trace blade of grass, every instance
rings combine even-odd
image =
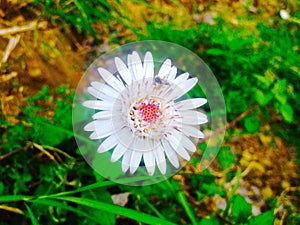
[[[89,18],[85,10],[85,8],[83,4],[82,5],[81,1],[75,0],[73,0],[74,4],[76,5],[78,9],[81,13],[84,25],[86,26],[86,28],[90,33],[93,37],[93,38],[97,39],[97,36],[95,31],[91,25],[89,19]]]
[[[179,190],[175,190],[175,189],[172,184],[171,184],[169,180],[166,180],[166,184],[169,188],[171,192],[172,191],[176,197],[177,201],[181,204],[187,215],[191,221],[193,225],[197,225],[198,224],[193,211],[190,206],[186,197],[184,193],[179,186],[178,188],[175,188]]]
[[[53,197],[67,195],[71,195],[76,193],[85,191],[93,189],[102,187],[106,187],[116,185],[118,184],[112,181],[102,181],[92,184],[88,185],[84,187],[79,188],[75,190],[71,191],[62,192],[40,197],[41,198]],[[129,183],[141,181],[145,180],[145,177],[141,176],[143,177],[131,177],[123,178],[119,179],[119,182],[122,183]],[[152,177],[155,178],[155,176]],[[1,197],[0,199],[1,201]]]
[[[92,208],[101,210],[109,212],[116,212],[120,215],[124,216],[131,219],[146,223],[152,225],[162,224],[167,225],[175,225],[175,224],[166,220],[162,219],[140,212],[134,210],[119,206],[93,200],[75,197],[54,197],[54,199],[69,201],[75,203],[85,206],[91,207]]]
[[[27,209],[28,213],[33,225],[39,225],[37,218],[35,217],[30,207],[25,203],[25,205]]]
[[[0,205],[0,209],[3,210],[9,211],[15,213],[19,214],[24,215],[24,212],[21,210],[17,208],[4,205]]]
[[[162,219],[166,219],[165,218],[159,211],[160,210],[157,210],[155,206],[149,202],[147,198],[141,195],[138,196],[140,197],[143,202],[144,200],[144,202],[157,216]]]
[[[177,194],[177,197],[178,201],[183,207],[187,215],[190,219],[193,225],[197,225],[198,224],[196,219],[194,215],[194,213],[190,206],[186,197],[183,191],[179,191]]]
[[[0,196],[0,204],[4,203],[5,202],[10,202],[21,201],[25,201],[33,198],[35,198],[31,196],[17,195],[8,195],[4,196]]]
[[[98,222],[95,217],[92,216],[87,213],[83,212],[83,211],[69,205],[65,204],[62,203],[62,202],[50,199],[43,199],[39,198],[34,200],[29,200],[29,202],[40,204],[42,205],[53,206],[70,211],[71,211],[77,214],[85,217],[97,223],[99,223]]]

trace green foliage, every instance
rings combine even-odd
[[[219,152],[217,158],[218,156],[218,161],[223,170],[227,169],[228,168],[235,162],[235,158],[234,154],[230,151],[230,147],[225,147],[221,148]]]
[[[234,198],[232,206],[232,220],[236,223],[243,223],[247,222],[252,213],[252,208],[250,204],[246,202],[245,198],[240,195],[236,195]]]
[[[27,209],[28,213],[33,225],[39,225],[37,218],[35,217],[32,211],[29,206],[25,203],[25,205]]]
[[[115,20],[124,25],[128,26],[129,19],[123,13],[122,6],[119,1],[115,1],[114,4],[110,3],[105,0],[94,0],[90,1],[78,0],[71,1],[61,0],[57,1],[51,0],[46,0],[40,1],[34,0],[33,2],[34,4],[43,8],[43,13],[42,11],[41,17],[45,17],[49,19],[54,24],[62,26],[67,25],[72,29],[73,29],[80,34],[89,35],[98,40],[97,32],[96,32],[92,24],[101,22],[104,24],[111,20]]]
[[[172,179],[151,186],[137,187],[128,187],[119,185],[105,179],[90,169],[79,154],[73,135],[71,118],[73,93],[70,89],[63,86],[54,91],[45,86],[37,95],[27,98],[27,103],[15,124],[1,118],[1,154],[14,154],[1,160],[0,175],[0,203],[22,209],[33,224],[79,224],[116,224],[119,216],[149,224],[191,224],[209,225],[230,224],[268,225],[274,223],[274,209],[269,210],[257,216],[252,216],[252,207],[237,191],[242,176],[240,169],[232,170],[238,158],[229,146],[221,148],[217,158],[226,182],[234,182],[230,190],[218,182],[219,177],[205,170],[200,174],[192,174],[184,176],[186,187],[178,180]],[[281,135],[291,144],[300,144],[298,136],[300,129],[298,125],[300,112],[299,56],[300,35],[297,28],[281,23],[274,25],[259,23],[252,31],[244,27],[230,24],[220,18],[216,18],[217,26],[199,23],[184,29],[170,21],[165,23],[147,22],[146,28],[148,34],[141,35],[131,23],[122,4],[118,0],[113,3],[102,0],[85,1],[81,0],[69,1],[61,0],[57,1],[47,0],[43,1],[33,1],[34,5],[42,9],[41,18],[46,18],[62,28],[66,26],[77,33],[98,38],[96,24],[122,23],[142,40],[154,39],[170,41],[184,46],[201,56],[210,67],[218,79],[223,90],[230,121],[254,105],[259,108],[242,120],[240,125],[246,133],[257,133],[261,125],[270,121],[277,126],[273,130]],[[217,209],[217,213],[208,215],[203,218],[197,214],[199,205],[215,196],[219,197],[226,202],[226,209]],[[113,204],[111,194],[125,191],[132,193],[128,204],[124,207]],[[290,224],[299,224],[299,216],[289,219]],[[193,89],[192,96],[204,96],[199,90]],[[134,2],[151,7],[151,3],[143,1]],[[200,162],[196,157],[191,164],[196,167]],[[197,199],[197,205],[189,200],[190,195]],[[293,209],[289,209],[289,214],[293,215]]]
[[[267,225],[273,225],[274,219],[274,214],[273,210],[268,210],[270,211],[267,211],[261,214],[250,219],[250,221],[249,225],[258,225],[262,224]]]

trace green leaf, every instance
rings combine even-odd
[[[254,74],[255,79],[256,78],[262,83],[266,86],[266,88],[270,87],[271,83],[272,85],[274,80],[272,77],[262,76],[258,74]]]
[[[278,80],[275,84],[272,90],[272,91],[274,94],[276,99],[282,104],[286,104],[287,98],[286,87],[287,89],[287,83],[285,79],[281,80]]]
[[[30,196],[18,195],[7,195],[5,196],[0,196],[0,202],[4,202],[17,201],[23,200],[25,201],[30,199],[34,197]]]
[[[210,218],[205,218],[201,219],[201,221],[197,224],[200,225],[219,225],[220,223],[220,222],[216,217],[216,215],[212,214],[208,215],[209,217]]]
[[[205,191],[206,191],[207,196],[214,196],[216,194],[220,195],[222,197],[226,197],[226,193],[219,185],[218,187],[216,183],[206,184],[208,183],[204,183],[201,185],[201,189]]]
[[[224,53],[224,51],[220,49],[216,48],[211,48],[207,50],[206,53],[206,54],[211,55],[217,56],[225,54]]]
[[[268,104],[273,97],[273,94],[269,92],[265,93],[258,89],[255,89],[255,98],[259,105],[264,106]]]
[[[4,190],[4,185],[2,181],[0,181],[0,194],[1,196]]]
[[[55,146],[59,144],[66,138],[67,138],[67,135],[57,127],[53,125],[44,123],[39,125],[38,129],[39,143],[43,145],[46,145]]]
[[[191,207],[183,191],[179,191],[177,194],[178,201],[183,207],[187,215],[190,219],[193,225],[196,225],[197,223],[194,213],[194,211]]]
[[[27,209],[28,213],[33,225],[39,225],[37,218],[35,217],[32,211],[29,206],[25,203],[25,205]]]
[[[294,112],[292,107],[288,104],[283,104],[285,105],[281,105],[279,109],[281,114],[282,115],[284,120],[290,123],[293,121],[293,114]]]
[[[77,204],[87,206],[96,209],[105,211],[110,213],[114,212],[118,213],[118,214],[132,219],[152,225],[162,224],[167,225],[176,225],[173,223],[147,214],[120,206],[97,201],[83,198],[73,197],[55,197],[55,199],[63,200],[72,202],[77,203]]]
[[[233,220],[237,222],[237,223],[242,222],[243,222],[247,221],[250,216],[251,216],[252,212],[252,208],[250,204],[246,202],[246,201],[243,196],[239,195],[236,195],[233,201],[232,210],[232,214]]]
[[[230,167],[235,161],[235,157],[233,153],[231,152],[229,147],[222,147],[220,151],[217,157],[218,157],[218,161],[223,170],[224,170]]]
[[[244,125],[246,129],[249,133],[254,133],[258,131],[260,127],[260,121],[254,116],[250,116],[252,117],[246,117],[244,123]]]
[[[273,225],[274,219],[274,214],[273,210],[269,210],[269,211],[263,213],[257,216],[251,218],[250,221],[250,225]]]

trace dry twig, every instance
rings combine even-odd
[[[18,43],[20,39],[20,35],[15,35],[17,36],[12,36],[9,40],[9,42],[7,46],[1,61],[0,65],[0,67],[2,63],[6,63],[9,57],[9,56]]]
[[[45,29],[47,27],[47,23],[48,22],[44,21],[38,23],[37,21],[34,21],[22,26],[15,26],[3,29],[0,29],[0,36],[14,35],[14,34],[28,31],[38,29]]]

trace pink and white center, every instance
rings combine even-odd
[[[141,99],[138,101],[133,103],[130,108],[128,117],[129,125],[129,126],[134,134],[138,136],[147,137],[153,136],[162,121],[161,121],[163,117],[162,104],[159,100],[153,97],[149,97]]]

